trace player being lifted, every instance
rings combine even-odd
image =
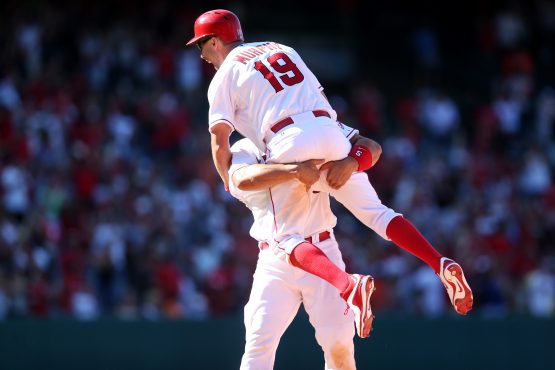
[[[194,36],[186,45],[198,45],[202,59],[214,66],[217,71],[208,88],[209,112],[209,127],[213,159],[217,170],[228,190],[229,186],[228,172],[231,158],[229,136],[235,130],[253,142],[267,156],[266,163],[295,163],[318,158],[326,162],[341,160],[350,155],[358,164],[358,172],[370,168],[373,159],[370,151],[362,146],[351,146],[336,124],[337,115],[325,97],[322,86],[294,49],[276,42],[261,42],[245,43],[239,19],[231,12],[219,9],[206,12],[197,18],[194,27]],[[270,247],[276,254],[295,266],[325,279],[338,288],[344,298],[354,291],[361,295],[347,300],[355,315],[368,316],[369,300],[375,283],[370,276],[354,275],[356,280],[333,272],[332,264],[322,251],[304,239],[302,222],[311,204],[305,185],[313,185],[301,179],[273,186],[270,191],[274,214],[274,232]],[[465,314],[472,308],[473,296],[460,265],[450,259],[443,257],[420,233],[410,222],[400,215],[387,220],[386,236],[396,244],[417,256],[432,267],[441,280],[457,313]],[[367,194],[371,186],[367,177],[351,176],[339,190],[356,205],[353,213],[362,215],[370,209],[374,194]],[[370,317],[355,317],[359,336],[364,331],[357,323],[366,321]],[[327,187],[324,180],[314,183],[314,190]]]

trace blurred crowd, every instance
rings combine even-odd
[[[240,312],[247,299],[259,249],[248,233],[252,217],[247,209],[225,192],[211,161],[207,128],[206,88],[214,71],[200,60],[197,48],[184,48],[184,42],[191,36],[194,19],[208,7],[168,2],[112,7],[106,3],[57,6],[33,3],[23,7],[11,2],[0,14],[0,319],[28,317],[73,317],[90,320],[104,315],[125,318],[175,318],[202,319]],[[415,74],[402,93],[394,93],[384,84],[354,69],[353,78],[342,86],[334,83],[329,96],[341,120],[380,142],[384,151],[379,163],[367,173],[383,202],[409,218],[440,252],[462,263],[477,300],[473,314],[489,317],[522,314],[555,318],[555,74],[555,4],[545,1],[500,3],[466,22],[471,44],[461,46],[477,65],[464,65],[465,73],[480,68],[469,94],[462,94],[459,86],[439,77],[455,62],[444,53],[451,36],[434,29],[433,19],[425,25],[407,25],[405,49],[413,57],[405,62]],[[334,202],[338,223],[336,235],[349,271],[372,274],[379,284],[374,303],[376,311],[431,316],[452,314],[443,286],[427,265],[368,230]],[[235,9],[248,26],[247,1]],[[342,11],[356,13],[358,1],[354,1],[342,6]],[[330,2],[330,14],[340,3]],[[383,78],[396,79],[395,72]],[[326,86],[326,75],[319,79]]]

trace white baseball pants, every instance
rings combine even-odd
[[[354,356],[354,319],[351,309],[346,313],[346,303],[339,295],[337,289],[325,281],[290,265],[274,256],[269,248],[260,252],[249,300],[244,309],[244,317],[246,332],[245,352],[242,358],[240,370],[273,370],[276,351],[281,337],[296,315],[302,302],[308,315],[310,322],[315,329],[315,336],[324,353],[326,370],[351,370],[356,368]],[[335,264],[344,269],[345,267],[337,243],[333,237],[317,244]]]

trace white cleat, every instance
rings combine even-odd
[[[466,315],[472,308],[473,302],[473,297],[472,292],[466,280],[462,269],[460,265],[452,260],[444,257],[442,257],[440,263],[440,271],[438,275],[441,281],[445,287],[449,296],[449,298],[456,312],[462,315]]]
[[[374,280],[372,276],[366,275],[353,274],[349,276],[354,280],[355,284],[347,299],[347,303],[354,313],[357,333],[359,337],[364,338],[368,337],[372,328],[372,324],[374,317],[372,313],[370,302],[371,296],[375,289]]]

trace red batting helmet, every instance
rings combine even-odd
[[[233,13],[229,11],[221,9],[213,10],[204,13],[197,18],[194,25],[194,37],[185,44],[188,46],[195,43],[204,37],[213,36],[218,37],[225,42],[244,41],[240,22],[237,16]]]

